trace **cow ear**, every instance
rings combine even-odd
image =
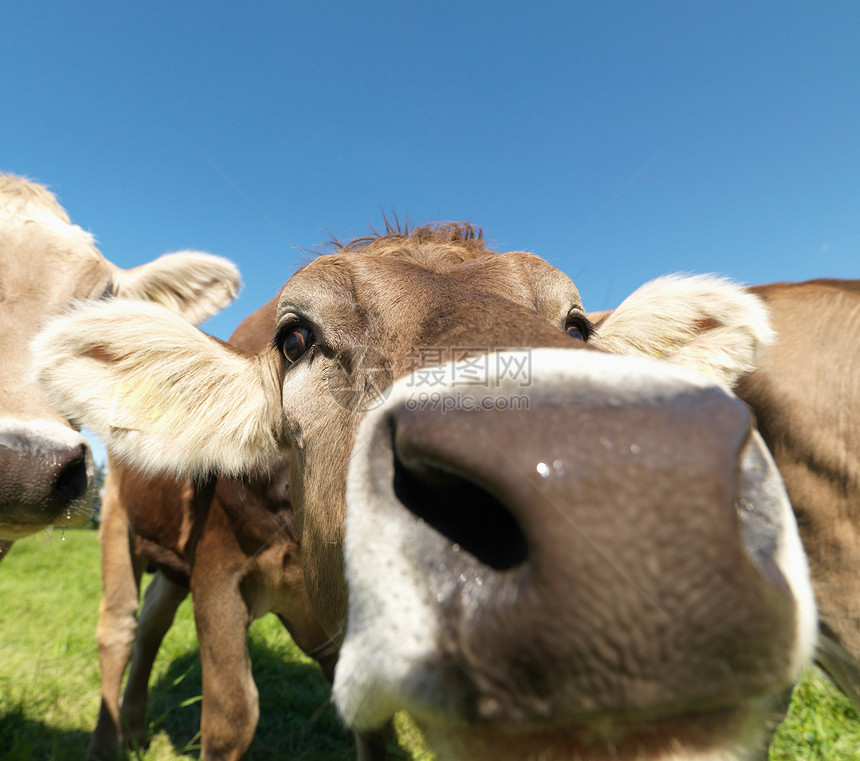
[[[129,270],[119,270],[114,276],[114,295],[121,297],[160,304],[175,312],[192,324],[198,324],[230,304],[237,295],[240,285],[240,276],[237,268],[227,259],[200,252],[183,251],[162,256],[148,263]]]
[[[271,364],[276,361],[273,351],[257,354],[245,353],[203,333],[171,311],[153,304],[120,299],[85,303],[49,322],[31,344],[35,372],[52,402],[72,420],[94,431],[103,439],[110,453],[129,465],[150,475],[197,476],[212,472],[237,475],[266,466],[278,456],[285,443],[278,373]]]
[[[596,332],[595,345],[614,353],[643,355],[694,368],[713,376],[730,387],[754,368],[760,353],[775,340],[767,309],[759,299],[739,285],[715,276],[692,276],[670,275],[651,281],[635,291],[613,312],[595,314]]]

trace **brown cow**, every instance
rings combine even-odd
[[[796,283],[778,283],[748,288],[767,305],[778,339],[759,359],[755,371],[741,379],[735,391],[756,413],[759,429],[781,473],[798,522],[819,608],[820,630],[816,660],[860,709],[860,506],[860,419],[855,408],[860,387],[860,281],[821,280]],[[598,331],[611,312],[591,313]],[[636,320],[636,310],[630,313],[629,304],[624,318]]]
[[[72,223],[53,195],[40,185],[12,175],[0,174],[0,355],[4,359],[0,376],[0,560],[13,541],[52,524],[71,525],[76,517],[86,516],[88,509],[87,495],[92,475],[92,457],[86,440],[50,405],[30,374],[29,342],[48,318],[64,311],[75,301],[113,296],[157,302],[169,306],[189,320],[201,321],[228,304],[236,295],[240,277],[231,262],[207,254],[184,252],[169,255],[128,271],[115,267],[95,247],[92,235]]]
[[[181,602],[192,589],[203,674],[201,745],[204,758],[241,758],[250,746],[258,719],[259,707],[247,649],[247,629],[252,620],[272,611],[277,614],[299,647],[318,661],[326,678],[331,682],[338,648],[321,630],[311,610],[301,574],[301,549],[297,541],[289,492],[289,452],[264,475],[234,479],[219,478],[213,494],[212,485],[195,487],[168,479],[145,478],[112,460],[108,469],[100,525],[104,593],[97,632],[102,674],[102,699],[98,723],[90,742],[89,757],[116,758],[123,742],[144,740],[148,683],[155,656]],[[244,320],[229,341],[244,350],[261,350],[270,340],[277,305],[274,299]],[[384,758],[385,734],[357,737],[360,759]],[[157,569],[137,621],[142,571],[147,565]],[[121,702],[119,698],[123,675],[131,660],[131,670]]]
[[[271,349],[249,354],[215,342],[160,308],[116,303],[84,307],[50,325],[35,345],[39,375],[58,407],[100,432],[116,456],[151,473],[236,475],[270,465],[288,448],[292,454],[290,483],[309,599],[323,628],[342,648],[335,676],[334,699],[348,724],[362,731],[382,727],[399,708],[412,713],[441,759],[645,759],[744,759],[762,743],[772,707],[810,659],[815,639],[815,608],[794,519],[780,479],[745,407],[723,386],[751,368],[770,331],[760,302],[733,286],[703,278],[664,282],[672,307],[662,303],[659,283],[639,305],[639,323],[631,325],[622,308],[594,335],[573,282],[532,254],[492,254],[469,226],[444,226],[360,241],[311,263],[292,277],[280,295]],[[657,353],[670,362],[613,355],[599,348]],[[694,363],[716,379],[670,363]],[[379,398],[386,375],[395,381]]]
[[[820,615],[820,632],[817,660],[860,710],[860,407],[860,281],[817,280],[800,283],[779,283],[749,289],[765,301],[780,339],[764,353],[757,370],[739,383],[738,394],[755,410],[761,432],[782,475],[795,512],[809,564]]]

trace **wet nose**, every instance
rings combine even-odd
[[[542,674],[539,694],[559,696],[584,713],[599,709],[707,706],[710,694],[725,699],[753,693],[772,678],[791,641],[774,646],[791,633],[794,613],[788,587],[771,560],[746,548],[737,506],[758,496],[745,490],[742,476],[752,419],[743,404],[715,389],[690,391],[657,404],[612,405],[588,399],[546,404],[535,398],[529,411],[453,411],[443,415],[401,409],[394,419],[394,492],[401,505],[421,521],[417,554],[427,558],[428,579],[435,579],[435,594],[458,628],[457,638],[478,655],[474,679],[495,680],[498,662],[517,664],[513,682],[535,685],[534,675]]]
[[[717,709],[773,690],[795,676],[798,632],[795,592],[779,561],[780,542],[793,526],[784,490],[745,405],[720,387],[655,363],[626,365],[613,356],[568,360],[552,354],[543,377],[534,376],[524,409],[501,409],[499,404],[453,407],[443,413],[411,404],[407,389],[395,389],[387,409],[368,419],[356,446],[348,491],[347,556],[350,585],[349,659],[375,625],[369,617],[393,606],[432,621],[434,643],[421,645],[442,655],[433,683],[459,684],[457,714],[478,721],[577,719],[596,715],[658,715]]]
[[[70,430],[61,437],[53,438],[38,432],[34,434],[28,433],[24,425],[17,430],[0,432],[0,522],[7,524],[50,524],[60,515],[83,500],[87,495],[92,475],[92,460],[89,447],[84,439]]]

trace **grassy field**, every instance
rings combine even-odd
[[[0,567],[0,755],[2,761],[77,761],[82,758],[99,709],[99,674],[94,635],[100,592],[96,532],[80,530],[33,537],[17,544]],[[249,757],[255,761],[355,761],[351,736],[341,725],[329,701],[329,691],[317,668],[297,650],[275,618],[265,617],[252,626],[250,647],[261,700],[261,722]],[[153,674],[149,718],[152,740],[148,748],[130,752],[129,759],[144,761],[170,761],[196,758],[199,715],[200,673],[190,606],[186,600],[165,642]],[[771,752],[771,761],[854,761],[860,758],[860,720],[854,708],[821,677],[813,671],[795,691],[791,713],[780,729]],[[391,758],[431,761],[406,717],[398,717],[399,744],[391,744]]]

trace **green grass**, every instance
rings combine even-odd
[[[67,531],[63,542],[58,532],[39,535],[17,543],[0,567],[0,755],[2,761],[77,761],[82,759],[99,709],[99,672],[94,636],[100,593],[97,538],[95,531]],[[343,727],[329,702],[329,690],[315,665],[298,651],[276,619],[269,616],[255,623],[251,630],[250,649],[261,700],[261,720],[249,757],[254,761],[355,761],[352,737]],[[131,761],[172,761],[196,758],[199,720],[200,671],[189,601],[184,602],[159,654],[153,675],[148,719],[152,738],[148,747],[129,754]],[[817,673],[812,671],[795,691],[789,718],[782,724],[771,750],[771,761],[855,761],[860,758],[860,718],[848,701]],[[415,729],[405,716],[397,716],[399,747],[392,741],[391,758],[431,761]]]
[[[6,761],[76,761],[83,758],[98,713],[100,676],[94,636],[101,590],[97,536],[95,531],[67,531],[63,542],[58,532],[39,535],[17,543],[0,566],[0,759]],[[355,761],[353,738],[340,722],[329,699],[329,688],[315,664],[297,649],[277,619],[269,615],[252,625],[249,644],[261,705],[261,719],[249,757],[255,761],[293,760],[322,761]],[[184,601],[163,644],[152,676],[148,719],[152,736],[147,748],[131,752],[128,758],[141,761],[168,761],[197,758],[201,679],[190,600]],[[430,760],[404,716],[396,721],[406,750],[390,745],[393,759]]]

